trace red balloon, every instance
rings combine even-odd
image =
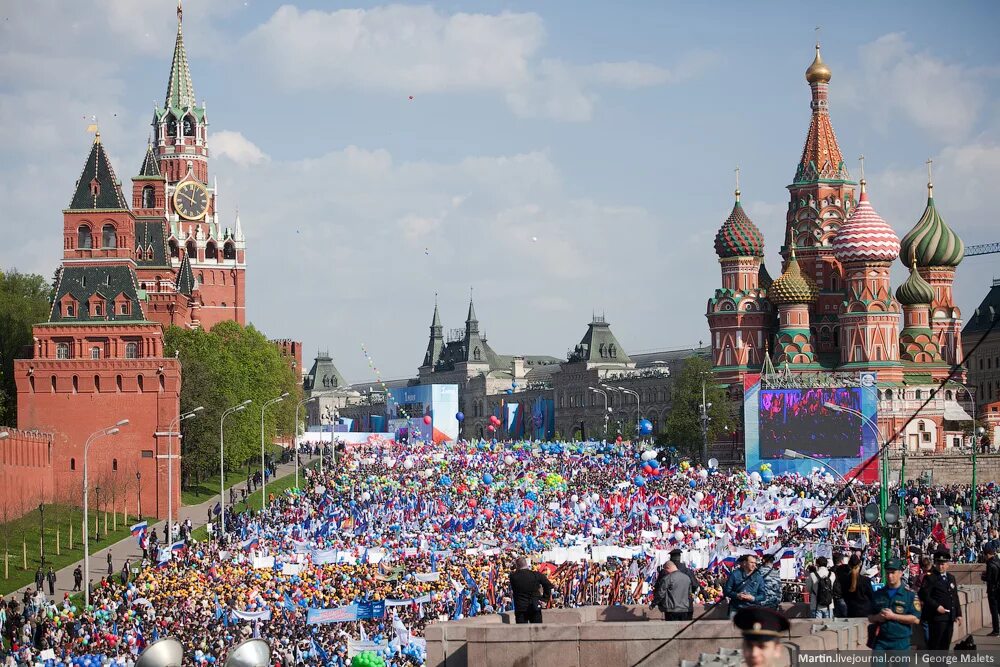
[[[424,424],[429,425],[431,424],[432,420],[431,416],[427,415],[426,414],[423,418],[423,420]]]
[[[484,509],[483,514],[484,518],[491,519],[493,516],[493,511],[490,508]]]
[[[495,427],[491,424],[492,425],[487,426],[487,430],[490,432],[491,432],[495,431]]]
[[[644,465],[642,468],[643,473],[648,475],[652,473],[652,468],[648,465]]]
[[[478,504],[477,500],[475,498],[471,498],[468,502],[468,505],[473,508],[475,508]]]

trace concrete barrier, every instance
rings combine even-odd
[[[641,606],[585,607],[573,609],[548,610],[543,613],[544,623],[536,625],[515,625],[511,614],[490,615],[450,622],[434,623],[426,628],[427,667],[675,667],[685,660],[699,661],[703,654],[717,653],[720,648],[741,648],[742,638],[727,617],[725,605],[719,605],[703,618],[682,632],[686,622],[664,622],[660,613]],[[785,643],[798,650],[863,650],[867,635],[866,619],[821,620],[808,618],[808,606],[785,604],[782,609],[791,620],[790,638]],[[971,631],[979,630],[989,618],[984,585],[960,587],[964,621],[955,631],[956,643]]]

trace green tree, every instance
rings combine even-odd
[[[709,422],[708,439],[711,443],[728,429],[734,428],[734,413],[723,387],[719,386],[715,380],[710,362],[701,357],[691,357],[685,361],[683,367],[673,381],[671,410],[664,424],[668,442],[677,448],[680,454],[699,459],[703,440],[701,420],[702,391],[704,386],[705,402],[712,404],[708,409]]]
[[[265,442],[275,435],[286,436],[293,434],[294,406],[300,398],[293,372],[274,345],[252,325],[244,328],[234,321],[219,323],[209,331],[170,327],[165,334],[165,354],[177,354],[182,366],[181,411],[187,412],[201,405],[205,409],[195,418],[184,422],[182,475],[186,485],[218,473],[220,420],[225,410],[249,398],[252,402],[245,410],[226,419],[224,465],[231,470],[260,455],[260,410],[264,402],[288,392],[290,396],[282,402],[268,407],[264,421]]]
[[[16,425],[16,387],[13,369],[15,359],[28,357],[33,342],[32,325],[48,320],[50,304],[51,287],[41,275],[23,274],[13,269],[8,272],[0,272],[0,424]]]

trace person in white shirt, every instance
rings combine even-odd
[[[816,569],[808,575],[807,589],[810,595],[810,606],[813,618],[833,618],[835,574],[828,567],[827,558],[821,556],[816,559]]]

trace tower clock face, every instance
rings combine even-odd
[[[178,186],[173,196],[174,208],[181,217],[192,220],[201,218],[207,210],[208,204],[208,191],[200,183],[189,181]]]

